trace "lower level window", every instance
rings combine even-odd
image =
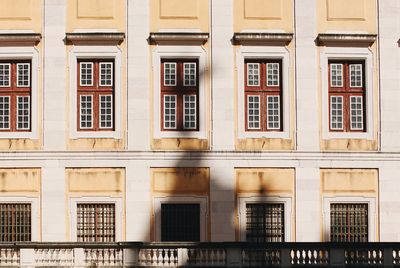
[[[330,216],[331,220],[330,233],[330,242],[368,242],[368,203],[330,203]]]
[[[0,203],[0,242],[10,242],[27,241],[31,241],[31,204],[27,203]]]
[[[115,242],[115,204],[111,204],[107,203],[102,204],[96,203],[97,204],[89,203],[82,203],[77,205],[77,242]]]
[[[200,242],[200,204],[161,204],[161,241],[166,242],[170,241],[173,242],[182,242],[191,241]]]
[[[285,238],[284,225],[284,203],[246,203],[246,241],[251,242],[284,242]]]

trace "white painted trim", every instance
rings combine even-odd
[[[373,68],[374,70],[372,52],[367,48],[328,47],[321,48],[320,61],[321,72],[322,92],[322,139],[338,139],[342,138],[357,139],[367,139],[372,140],[374,136],[373,112],[374,108],[373,91]],[[365,96],[366,110],[366,132],[337,132],[329,131],[329,105],[328,98],[329,100],[328,75],[328,60],[365,60],[365,88],[366,92]]]
[[[11,109],[10,96],[8,95],[3,95],[5,96],[0,96],[0,98],[8,99],[8,106],[9,104],[7,119],[8,117],[8,128],[0,128],[0,130],[9,130],[11,127]],[[2,117],[5,118],[7,117],[3,113]],[[6,111],[6,109],[1,110],[4,111]],[[4,125],[4,122],[7,123],[5,120],[3,123]],[[4,107],[4,104],[3,105]]]
[[[177,127],[177,111],[176,113],[177,107],[177,95],[171,94],[166,94],[162,96],[164,97],[163,101],[163,109],[164,107],[163,116],[164,114],[163,123],[163,128],[166,129],[176,129]],[[173,96],[174,100],[175,107],[174,109],[174,113],[175,121],[169,121],[170,123],[173,122],[175,123],[175,127],[166,127],[166,122],[165,117],[166,113],[166,109],[165,105],[166,101],[166,97],[170,97],[170,100]],[[170,117],[173,114],[169,114]],[[170,102],[171,103],[172,103],[171,99]]]
[[[69,210],[70,216],[69,214],[70,224],[70,241],[75,242],[77,241],[77,204],[82,203],[94,203],[92,204],[102,203],[115,204],[115,242],[122,241],[123,238],[122,233],[123,212],[122,197],[96,196],[90,197],[88,196],[84,196],[80,197],[69,197]]]
[[[89,129],[93,128],[94,122],[93,114],[94,112],[94,96],[91,94],[82,94],[78,97],[80,97],[79,102],[80,111],[79,112],[80,115],[79,120],[80,129]],[[88,102],[87,98],[90,97],[91,99],[91,115],[90,113],[91,118],[90,127],[84,127],[83,128],[81,119],[82,113],[82,97],[86,97],[86,103],[88,103]],[[86,124],[88,122],[90,122],[86,120]],[[84,108],[87,109],[87,108],[88,107]]]
[[[265,70],[266,74],[265,73],[266,81],[266,86],[269,87],[279,87],[280,85],[280,78],[279,80],[280,72],[280,63],[275,63],[276,62],[272,63],[266,63],[266,72]],[[272,66],[278,65],[278,70],[277,68],[278,74],[278,78],[277,80],[278,84],[276,85],[268,85],[268,72],[270,64]],[[274,82],[274,79],[271,81]],[[273,72],[273,67],[272,70]]]
[[[255,87],[260,86],[261,77],[261,73],[260,64],[258,63],[253,63],[249,62],[244,64],[248,65],[247,66],[247,86],[250,87]],[[257,76],[258,76],[257,80],[257,84],[249,85],[249,65],[251,65],[255,66],[255,65],[259,66],[257,68],[258,72]],[[253,66],[253,71],[254,71],[254,67]],[[253,78],[254,76],[254,72],[253,73]]]
[[[291,112],[290,101],[290,96],[291,92],[290,87],[290,78],[291,74],[290,69],[290,56],[289,52],[285,47],[277,46],[265,47],[267,46],[241,46],[237,52],[236,62],[238,83],[237,82],[238,106],[238,138],[275,138],[290,139],[290,116]],[[244,77],[244,65],[245,59],[277,59],[282,60],[282,94],[283,116],[282,115],[283,130],[274,132],[272,131],[258,132],[245,131],[245,106]]]
[[[99,129],[108,129],[112,128],[114,122],[113,121],[113,117],[111,114],[111,127],[101,127],[101,115],[102,117],[101,108],[101,97],[111,97],[111,111],[112,113],[114,108],[113,105],[113,95],[111,94],[99,94],[99,113],[98,124]],[[107,116],[107,113],[103,115]],[[107,108],[108,107],[104,108],[107,109]],[[107,123],[107,120],[106,121]]]
[[[70,139],[85,138],[113,138],[118,139],[122,138],[121,124],[122,116],[122,91],[121,87],[122,63],[122,51],[116,46],[73,46],[69,53],[69,83],[70,99],[69,112],[70,114],[69,119]],[[77,131],[77,113],[76,109],[77,105],[77,63],[78,59],[95,59],[114,59],[114,102],[114,130],[106,131]]]
[[[16,96],[16,101],[17,105],[16,110],[16,129],[19,130],[25,130],[30,129],[30,120],[31,122],[30,105],[31,101],[30,100],[30,96],[22,95],[23,96],[17,95]],[[19,106],[19,102],[18,98],[21,98],[19,97],[26,98],[24,97],[28,98],[28,114],[29,112],[28,119],[29,117],[28,123],[28,127],[26,128],[20,128],[18,127],[19,119],[18,121],[19,113],[18,115],[19,111],[18,106]]]
[[[353,110],[358,111],[358,109],[352,109],[352,99],[358,100],[361,99],[360,106],[361,104],[361,111],[363,111],[363,97],[361,96],[350,96],[350,129],[353,130],[362,130],[364,125],[364,120],[362,112],[361,115],[361,119],[362,117],[361,123],[362,127],[360,128],[357,127],[353,128],[352,125],[354,123],[352,119],[353,118],[352,113]],[[355,105],[357,105],[357,101],[356,100]],[[355,122],[356,124],[358,123],[356,122]]]
[[[0,85],[0,88],[4,88],[12,86],[11,85],[11,64],[9,63],[0,63],[0,65],[4,66],[8,66],[9,75],[8,78],[8,85],[4,86],[5,85]]]
[[[261,121],[260,123],[261,115],[261,96],[259,95],[249,95],[251,94],[247,95],[247,129],[257,130],[261,128]],[[257,123],[258,123],[258,127],[252,127],[251,129],[250,125],[249,114],[250,110],[249,107],[250,97],[257,98],[258,98],[258,106],[259,106],[258,110],[259,114],[258,117],[259,119]],[[251,122],[255,122],[257,121],[253,121]],[[254,101],[253,103],[255,103]]]
[[[28,63],[17,63],[16,75],[17,81],[17,85],[15,86],[20,87],[30,87],[31,83],[30,74],[30,64]],[[28,85],[24,85],[20,86],[19,84],[20,80],[19,79],[19,74],[18,76],[20,66],[28,66]]]
[[[113,75],[114,71],[113,64],[112,62],[100,62],[99,65],[99,71],[98,80],[99,80],[98,82],[100,86],[108,86],[112,87],[114,83],[113,81],[114,79],[114,73]],[[101,81],[101,74],[102,66],[104,66],[105,65],[111,65],[111,84],[102,84]]]
[[[349,196],[323,196],[323,227],[324,241],[329,243],[330,239],[330,203],[368,203],[368,242],[376,242],[376,210],[377,212],[376,203],[376,199],[372,197],[354,196],[355,197]]]
[[[329,117],[330,125],[331,130],[332,129],[335,130],[343,130],[344,126],[344,116],[343,109],[344,107],[343,96],[339,95],[332,95],[334,96],[330,96]],[[332,124],[332,113],[333,109],[332,108],[333,103],[332,99],[334,98],[341,99],[341,122],[336,122],[342,124],[342,127],[340,128],[334,128]],[[338,105],[338,103],[335,104]],[[336,110],[338,110],[337,108]],[[337,115],[336,116],[337,118]]]
[[[79,65],[80,74],[79,77],[79,85],[82,87],[88,87],[93,86],[94,75],[94,63],[92,62],[80,62]],[[89,84],[82,84],[82,64],[89,65],[91,65],[90,69],[91,71],[91,83]]]
[[[41,216],[39,205],[39,198],[37,197],[15,196],[0,196],[0,203],[30,203],[31,205],[31,241],[34,242],[38,242],[39,240],[40,234],[40,230],[39,226],[40,222],[40,214]]]
[[[196,129],[197,125],[197,112],[195,107],[195,113],[194,112],[195,120],[195,125],[194,127],[190,127],[186,128],[185,125],[186,110],[185,107],[185,97],[188,96],[189,98],[189,104],[191,103],[190,98],[190,97],[194,97],[195,106],[196,108],[197,106],[197,96],[195,95],[187,94],[189,95],[184,94],[183,97],[183,128],[186,129]]]
[[[154,197],[153,202],[153,215],[155,222],[154,227],[155,225],[155,241],[157,242],[161,241],[161,205],[170,203],[173,204],[179,203],[186,204],[200,204],[200,242],[205,242],[207,239],[207,233],[208,211],[208,200],[207,196],[170,196],[168,197]]]
[[[31,90],[31,131],[5,132],[0,132],[0,139],[39,139],[39,132],[38,128],[39,120],[38,115],[39,101],[38,97],[39,85],[39,71],[41,67],[39,57],[39,51],[34,47],[10,47],[4,46],[0,48],[0,60],[31,60],[31,78],[30,82]]]
[[[288,197],[272,196],[249,196],[245,197],[238,197],[238,204],[239,230],[240,236],[239,241],[246,241],[246,204],[251,203],[284,203],[284,220],[285,242],[292,242],[292,198]]]
[[[339,63],[330,63],[330,86],[333,87],[343,87],[344,79],[344,71],[343,64]],[[341,84],[339,85],[334,85],[332,84],[333,80],[332,77],[332,73],[333,69],[332,66],[340,66],[340,73],[341,71],[340,80]],[[336,72],[338,69],[339,68],[336,68]],[[339,77],[337,74],[336,77]]]
[[[349,64],[349,77],[350,87],[355,88],[362,88],[363,86],[363,70],[362,66],[364,65],[360,64]],[[351,79],[351,66],[356,66],[361,67],[360,71],[361,85],[359,86],[352,86],[351,83],[352,82]]]
[[[272,130],[274,129],[278,129],[278,131],[281,127],[281,110],[280,103],[281,103],[280,99],[280,95],[267,95],[267,101],[266,99],[267,108],[266,106],[267,115],[267,119],[268,119],[269,116],[274,116],[273,114],[271,115],[269,113],[270,109],[268,108],[270,101],[269,103],[268,98],[278,98],[278,102],[277,103],[278,107],[277,109],[278,113],[278,117],[279,119],[277,123],[278,123],[278,127],[269,127],[268,124],[270,121],[267,120],[267,130],[268,129]],[[272,102],[273,104],[275,103],[273,102]],[[273,110],[275,110],[274,108]]]
[[[182,74],[183,86],[197,86],[197,66],[196,62],[192,62],[188,61],[189,62],[183,62],[183,72]],[[190,65],[193,64],[194,64],[195,76],[194,85],[186,84],[185,75],[186,65],[189,65],[189,72],[190,70]],[[190,71],[189,74],[190,76]]]
[[[162,131],[160,127],[161,113],[161,97],[160,82],[161,60],[170,58],[174,59],[178,58],[183,59],[198,59],[199,74],[206,74],[207,58],[207,53],[202,47],[198,46],[157,46],[153,51],[152,63],[153,75],[153,94],[154,98],[153,103],[153,122],[154,138],[194,138],[205,139],[207,138],[206,123],[207,110],[206,101],[206,82],[205,75],[200,75],[199,78],[199,119],[200,119],[198,123],[199,131]]]

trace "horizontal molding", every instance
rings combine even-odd
[[[179,44],[184,44],[201,45],[207,42],[209,38],[209,33],[191,32],[151,32],[147,40],[149,44],[156,44],[160,45],[164,44],[168,45]]]
[[[19,44],[34,45],[41,41],[41,34],[39,33],[0,33],[0,43],[6,43]]]
[[[255,32],[253,33],[234,33],[234,35],[232,39],[232,43],[236,45],[244,45],[248,44],[251,45],[262,44],[279,45],[283,46],[288,44],[292,41],[293,37],[293,33],[269,33]]]
[[[81,160],[99,161],[104,160],[116,161],[133,160],[137,161],[166,160],[178,160],[182,161],[201,160],[212,160],[221,161],[234,160],[238,162],[252,160],[256,161],[263,160],[284,162],[291,163],[298,161],[339,161],[347,165],[353,161],[360,162],[379,161],[377,162],[388,161],[400,162],[400,152],[385,153],[379,152],[267,152],[251,151],[247,152],[229,151],[184,151],[180,152],[176,151],[114,151],[110,152],[100,151],[91,151],[83,152],[71,151],[69,152],[43,151],[15,152],[0,152],[0,159],[3,161],[15,161],[13,160],[23,161],[64,160],[70,161]],[[259,162],[255,162],[255,166],[259,166]],[[245,166],[251,166],[250,162]]]
[[[81,33],[75,32],[73,33],[66,33],[66,41],[73,42],[71,43],[88,42],[102,42],[115,43],[117,44],[121,42],[125,39],[125,33],[121,32],[83,32]]]
[[[347,46],[351,45],[356,46],[370,46],[375,42],[377,38],[377,34],[352,34],[344,33],[346,34],[336,33],[320,33],[317,38],[316,41],[318,45],[333,46],[337,45],[340,46]]]

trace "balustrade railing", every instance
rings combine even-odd
[[[400,243],[269,243],[261,244],[237,242],[215,243],[147,243],[131,242],[109,243],[27,243],[14,243],[0,244],[0,267],[239,267],[365,267],[400,267]]]

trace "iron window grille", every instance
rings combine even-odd
[[[31,230],[32,226],[31,211],[31,204],[27,203],[2,203],[0,206],[0,242],[18,242],[31,241],[32,234]]]

